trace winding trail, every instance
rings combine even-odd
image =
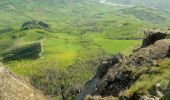
[[[99,3],[107,5],[115,6],[124,7],[134,7],[134,5],[125,5],[116,3],[110,2],[106,0],[99,0]]]

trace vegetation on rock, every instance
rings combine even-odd
[[[112,58],[107,61],[103,62],[105,64],[101,64],[102,67],[99,67],[99,69],[95,76],[88,82],[78,97],[78,99],[82,99],[86,97],[88,95],[98,95],[96,96],[101,95],[102,97],[109,96],[114,96],[124,100],[145,100],[146,98],[150,99],[152,98],[156,98],[163,99],[167,92],[168,85],[170,80],[168,79],[167,78],[169,71],[168,64],[163,63],[165,64],[158,63],[163,59],[167,57],[169,57],[170,41],[169,39],[164,39],[167,37],[161,38],[159,37],[161,37],[165,35],[165,33],[163,33],[155,31],[152,35],[149,35],[145,37],[152,42],[148,45],[144,47],[142,47],[135,51],[128,57],[122,57],[120,56],[116,59],[112,59]],[[164,81],[160,82],[159,81],[159,77],[156,75],[161,75]],[[157,37],[158,34],[159,38],[154,42],[152,37]],[[139,83],[144,88],[138,88],[140,87]],[[152,80],[149,80],[150,76],[152,76]],[[164,72],[163,70],[164,69],[168,72]],[[132,89],[136,89],[133,92]],[[166,69],[165,65],[167,65]],[[146,75],[150,75],[149,77]],[[115,62],[117,63],[112,63]]]
[[[28,78],[31,84],[44,93],[50,99],[54,98],[54,100],[63,99],[75,99],[86,82],[94,75],[97,68],[100,64],[100,77],[104,77],[111,65],[126,59],[127,58],[118,53],[128,56],[136,45],[141,44],[143,36],[143,30],[150,29],[157,27],[163,30],[167,30],[170,26],[169,0],[128,0],[0,0],[0,60],[4,60],[4,64],[8,66],[10,70],[17,74]],[[123,86],[115,83],[116,82],[121,84],[124,79],[127,84],[125,87],[131,88],[131,83],[128,83],[131,79],[134,84],[139,81],[127,76],[131,75],[131,76],[137,77],[145,72],[147,75],[150,71],[147,66],[159,66],[159,61],[157,57],[164,58],[169,49],[164,44],[170,45],[167,40],[156,40],[170,37],[168,36],[160,34],[150,40],[150,38],[145,39],[142,47],[135,50],[134,53],[129,60],[130,64],[127,66],[135,65],[136,69],[124,68],[123,66],[121,70],[125,72],[119,73],[119,77],[117,77],[115,82],[109,82],[109,84],[117,84],[114,86]],[[122,87],[114,91],[118,94],[121,94]],[[112,58],[101,64],[102,60],[110,57]],[[131,94],[135,94],[133,87]],[[115,57],[110,56],[111,55],[119,54]],[[149,51],[156,52],[156,54],[153,54]],[[163,55],[161,51],[165,51]],[[136,92],[136,94],[140,94],[140,92]],[[100,98],[100,96],[96,96],[96,98]],[[144,64],[144,67],[139,66]],[[116,66],[119,70],[119,66]],[[89,96],[89,98],[94,98]]]

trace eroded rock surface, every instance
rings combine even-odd
[[[155,43],[143,48],[141,48],[133,53],[128,59],[128,63],[132,66],[150,65],[156,65],[156,60],[162,59],[168,56],[170,56],[169,52],[170,53],[169,49],[170,51],[170,39],[161,39],[163,40],[159,40],[155,42]]]
[[[116,97],[120,96],[122,91],[126,91],[144,72],[145,74],[145,71],[135,71],[136,73],[133,72],[133,70],[137,70],[137,68],[140,68],[144,66],[159,66],[158,62],[157,61],[165,58],[170,56],[170,39],[166,39],[167,34],[163,32],[157,31],[159,30],[153,30],[155,31],[150,31],[146,36],[143,41],[141,48],[140,48],[132,53],[129,57],[117,56],[112,57],[117,59],[112,59],[108,60],[101,64],[96,74],[85,86],[83,90],[78,97],[79,100],[83,100],[83,98],[87,95],[93,95],[91,96],[99,95],[103,97],[112,96]],[[140,100],[157,100],[157,97],[154,97],[142,96]],[[115,62],[113,63],[108,63],[110,62]],[[122,100],[126,100],[128,99],[124,99]],[[137,100],[140,98],[136,99]]]
[[[142,46],[140,47],[145,47],[151,45],[149,44],[153,44],[158,40],[160,40],[166,38],[167,36],[166,32],[162,32],[158,29],[152,29],[154,30],[144,31],[145,36],[143,40]]]
[[[0,65],[0,100],[45,100],[45,97],[40,93],[24,81],[17,76],[12,73],[5,68],[1,63]]]

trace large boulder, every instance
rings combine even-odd
[[[0,100],[45,100],[45,97],[39,92],[34,88],[32,87],[26,82],[17,76],[15,75],[4,67],[2,66],[4,65],[0,64]]]
[[[167,36],[166,32],[162,32],[158,29],[152,29],[154,30],[144,31],[144,34],[145,36],[143,40],[142,47],[150,46],[148,45],[153,44],[154,44],[154,42],[158,40],[165,39]]]
[[[153,66],[151,65],[156,65],[156,60],[166,58],[164,57],[170,56],[170,39],[161,39],[163,40],[159,40],[155,42],[155,43],[143,48],[140,48],[140,49],[136,51],[131,55],[130,56],[128,60],[128,63],[132,66],[150,65]]]

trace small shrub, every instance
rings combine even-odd
[[[50,30],[50,29],[49,25],[41,21],[33,20],[34,21],[29,21],[24,23],[21,27],[21,31],[24,30],[26,30],[38,28],[39,29]]]

